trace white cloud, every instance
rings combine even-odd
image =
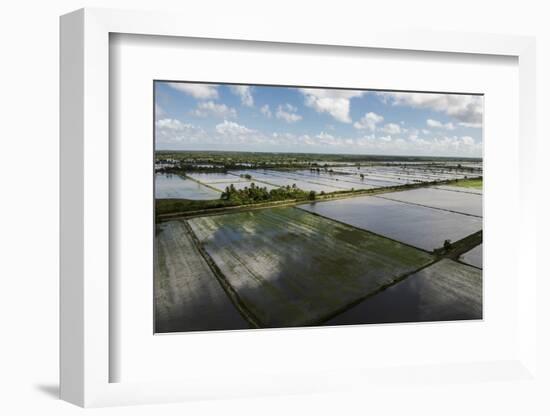
[[[354,127],[357,129],[366,129],[371,131],[375,131],[376,125],[384,120],[384,117],[373,112],[369,112],[364,115],[360,120],[354,123]]]
[[[165,118],[159,120],[155,123],[156,131],[156,140],[157,144],[195,143],[205,139],[207,136],[205,131],[201,128],[187,123],[183,123],[176,119]]]
[[[242,104],[246,106],[251,107],[255,104],[254,103],[253,97],[251,93],[251,87],[247,86],[237,85],[232,85],[231,87],[230,85],[230,90],[236,95],[240,97],[241,101]]]
[[[319,89],[303,88],[299,91],[305,96],[305,104],[320,113],[325,112],[329,114],[338,121],[346,123],[351,123],[352,121],[349,114],[350,108],[350,99],[364,95],[364,91],[327,89]]]
[[[345,139],[338,138],[330,134],[325,132],[322,132],[315,136],[316,140],[315,144],[319,145],[330,146],[340,145],[344,144]]]
[[[217,86],[208,84],[198,84],[180,83],[168,83],[169,86],[174,89],[185,93],[194,97],[198,99],[214,99],[218,98]]]
[[[461,156],[480,157],[482,152],[481,143],[476,143],[475,140],[468,136],[459,137],[455,136],[450,137],[446,136],[430,139],[423,138],[416,135],[411,135],[407,140],[402,138],[392,139],[388,136],[377,137],[357,140],[357,145],[361,147],[364,152],[368,152],[380,154],[419,155],[452,156]]]
[[[463,135],[426,137],[423,132],[411,129],[403,136],[393,136],[382,131],[385,127],[361,137],[341,136],[334,132],[325,130],[315,135],[284,132],[265,132],[253,129],[234,121],[224,120],[211,129],[205,130],[200,127],[174,119],[164,118],[156,122],[156,141],[158,148],[171,149],[194,149],[231,150],[243,149],[269,151],[320,151],[338,153],[384,154],[407,155],[464,156],[478,157],[482,155],[482,144],[471,136]],[[401,127],[401,135],[405,134]]]
[[[245,135],[254,132],[254,131],[246,127],[235,122],[227,121],[229,120],[225,120],[221,123],[215,126],[215,128],[218,133],[224,135],[233,135],[231,136],[240,135]]]
[[[218,104],[212,101],[198,103],[197,108],[190,113],[195,116],[202,117],[206,117],[210,115],[221,118],[233,118],[237,116],[236,110],[223,104]]]
[[[272,117],[272,113],[270,108],[268,104],[266,104],[260,108],[260,112],[265,116],[268,118],[270,118]]]
[[[482,126],[482,122],[478,123],[460,122],[459,125],[463,127],[472,128],[481,128]]]
[[[436,120],[431,119],[427,119],[426,124],[430,127],[434,128],[450,130],[454,130],[456,128],[455,127],[452,122],[444,123],[441,122]]]
[[[322,148],[337,152],[344,152],[348,153],[353,151],[362,153],[408,155],[464,156],[481,157],[481,143],[477,143],[474,139],[468,136],[461,136],[443,137],[428,139],[420,137],[416,134],[409,135],[408,139],[400,138],[395,138],[389,135],[381,135],[371,134],[358,138],[342,137],[323,132],[313,137],[307,135],[297,136],[289,134],[277,134],[277,140],[285,139],[286,144],[290,143],[295,146],[306,146],[315,149]]]
[[[179,120],[166,118],[156,122],[156,144],[158,149],[210,149],[214,150],[231,149],[241,149],[245,146],[263,146],[269,142],[269,137],[265,134],[234,122],[226,120],[216,125],[213,131],[206,131],[201,128],[188,123],[184,123]]]
[[[460,122],[478,124],[482,123],[483,101],[483,96],[455,94],[412,93],[381,92],[377,93],[384,100],[396,105],[408,106],[416,108],[427,108],[444,113],[456,119]]]
[[[401,133],[401,128],[398,124],[392,123],[387,123],[382,129],[383,132],[389,135],[393,135]]]
[[[276,118],[281,119],[287,122],[287,123],[291,123],[299,121],[302,119],[302,115],[297,114],[297,108],[287,103],[288,104],[278,106],[276,114],[275,113]]]

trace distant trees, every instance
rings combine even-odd
[[[443,247],[446,252],[450,250],[452,246],[451,241],[448,239],[447,238],[444,242],[444,243]]]
[[[245,204],[249,204],[261,202],[276,201],[291,199],[307,199],[312,200],[316,199],[315,191],[307,192],[300,189],[294,184],[290,186],[275,188],[268,191],[267,187],[258,186],[254,183],[251,183],[250,187],[246,187],[242,189],[238,189],[232,184],[226,188],[224,192],[222,192],[221,199],[234,203],[238,205]]]

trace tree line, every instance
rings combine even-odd
[[[300,189],[295,185],[282,187],[269,190],[265,187],[258,186],[253,182],[249,187],[245,187],[241,189],[237,189],[234,184],[228,185],[223,193],[222,191],[221,199],[233,202],[239,204],[247,204],[261,202],[287,200],[291,199],[302,200],[316,200],[316,191],[305,191]]]

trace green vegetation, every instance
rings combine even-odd
[[[171,173],[179,173],[189,171],[212,172],[225,172],[230,169],[265,168],[311,168],[316,169],[321,168],[325,169],[329,167],[344,163],[349,164],[362,164],[372,162],[425,162],[431,166],[438,163],[469,160],[474,162],[482,160],[475,158],[429,157],[411,156],[356,155],[337,154],[275,153],[247,152],[208,151],[155,151],[156,163],[165,164],[158,172]]]
[[[182,213],[200,210],[214,209],[241,205],[235,201],[216,199],[218,200],[200,200],[178,199],[155,199],[155,213],[157,216],[175,213]]]
[[[483,186],[483,179],[481,178],[477,178],[475,179],[468,179],[458,180],[454,185],[461,187],[468,188],[480,189],[481,190]]]
[[[317,199],[317,193],[314,191],[307,192],[300,189],[294,185],[290,186],[272,189],[268,191],[266,187],[261,187],[252,183],[250,187],[246,187],[242,189],[238,189],[232,184],[221,194],[221,198],[216,200],[163,199],[155,199],[155,213],[157,217],[169,214],[180,213],[187,213],[197,211],[204,211],[248,205],[259,204],[273,202],[296,201],[312,201]],[[325,195],[322,191],[320,195]]]
[[[248,187],[241,189],[236,189],[234,185],[232,184],[225,189],[221,196],[222,201],[223,200],[234,202],[236,205],[249,204],[272,201],[293,200],[310,200],[315,199],[315,192],[307,192],[300,189],[295,185],[271,189],[268,192],[267,187],[260,187],[253,183]]]

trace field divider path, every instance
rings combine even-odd
[[[442,258],[448,258],[472,267],[480,269],[479,267],[466,263],[460,261],[459,258],[461,255],[469,251],[482,243],[483,237],[483,231],[481,230],[451,244],[450,248],[445,251],[445,249],[441,248],[434,250],[434,254]]]
[[[423,204],[407,201],[403,201],[398,199],[390,198],[390,197],[374,195],[373,197],[381,199],[389,200],[395,202],[397,202],[405,204],[414,205],[422,207],[427,208],[443,211],[451,212],[452,213],[479,218],[483,218],[482,216],[461,212],[445,208],[435,207]]]
[[[258,183],[272,186],[276,188],[280,188],[281,186],[282,185],[277,185],[266,181],[257,179],[257,177],[251,175],[251,179],[246,179],[253,183]],[[230,172],[227,173],[230,175],[232,175],[238,178],[243,179],[241,176]]]
[[[477,188],[468,188],[464,187],[463,189],[465,190],[459,189],[453,189],[443,188],[436,186],[433,187],[436,189],[451,192],[465,193],[470,194],[479,195],[483,195],[478,192],[468,191],[468,189],[472,189],[477,190]],[[456,188],[460,188],[460,186],[456,184]]]
[[[185,178],[197,183],[210,189],[216,191],[216,192],[221,194],[223,192],[218,189],[208,184],[198,180],[190,176],[186,175],[185,174]]]
[[[249,324],[254,328],[261,328],[262,326],[260,321],[245,305],[238,294],[228,281],[226,277],[206,251],[190,226],[187,221],[182,221],[186,229],[190,236],[193,243],[210,268],[223,289],[237,309]]]

